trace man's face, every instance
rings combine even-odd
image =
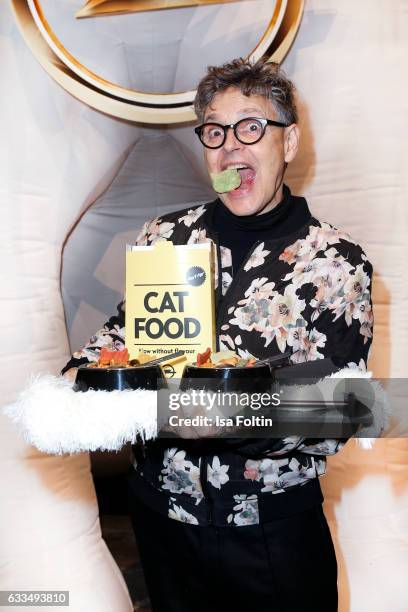
[[[231,129],[227,130],[227,136],[224,145],[217,149],[203,149],[208,173],[218,173],[231,167],[246,168],[239,171],[241,176],[241,185],[236,189],[219,196],[227,208],[234,214],[242,216],[265,213],[273,208],[281,201],[283,188],[282,184],[285,164],[293,159],[297,151],[298,139],[298,127],[294,124],[287,128],[268,126],[262,139],[253,145],[246,145],[239,142]],[[204,122],[215,122],[221,124],[232,124],[246,117],[265,118],[280,121],[271,102],[261,95],[246,96],[238,89],[232,87],[215,95],[205,113]]]

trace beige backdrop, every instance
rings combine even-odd
[[[212,197],[201,162],[201,150],[190,127],[154,128],[132,126],[102,115],[80,104],[51,81],[28,52],[15,26],[8,2],[0,0],[0,82],[3,95],[0,99],[0,201],[3,218],[0,261],[4,270],[1,304],[2,348],[7,355],[2,368],[2,396],[5,403],[13,401],[30,372],[58,371],[69,353],[59,282],[62,248],[69,231],[75,226],[65,248],[63,278],[64,298],[71,344],[74,349],[109,315],[123,292],[123,249],[146,218]],[[289,170],[288,181],[294,192],[306,195],[315,215],[347,230],[362,244],[374,266],[375,338],[370,367],[378,377],[407,377],[405,350],[408,334],[405,312],[408,301],[408,218],[405,201],[407,194],[407,88],[404,68],[408,42],[408,13],[405,0],[308,0],[298,38],[283,65],[298,86],[303,123],[302,152]],[[87,456],[59,458],[44,457],[22,444],[8,421],[0,419],[0,492],[0,588],[72,588],[74,610],[127,612],[130,605],[123,583],[101,538]],[[326,500],[325,507],[335,541],[339,563],[340,612],[382,612],[389,608],[396,612],[408,610],[408,594],[405,584],[408,567],[408,444],[406,440],[378,441],[372,451],[358,450],[353,442],[329,462],[328,475],[322,479]],[[182,63],[195,60],[181,55],[174,70],[174,83],[183,72]]]

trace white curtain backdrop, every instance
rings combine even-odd
[[[25,46],[14,22],[8,1],[0,0],[0,202],[2,214],[0,249],[3,298],[0,302],[4,360],[2,370],[2,399],[12,403],[29,374],[44,371],[58,372],[72,350],[80,346],[114,311],[123,291],[125,243],[133,240],[145,219],[214,198],[201,160],[202,150],[190,126],[149,128],[129,124],[100,114],[75,100],[48,77]],[[408,190],[408,146],[407,142],[408,92],[404,69],[408,52],[408,7],[405,0],[307,0],[300,31],[283,66],[298,87],[302,134],[301,152],[289,168],[287,181],[295,194],[305,195],[314,215],[350,232],[363,246],[376,271],[373,285],[375,332],[370,366],[377,377],[407,377],[408,326],[405,313],[408,300],[408,216],[406,206]],[[23,444],[9,422],[0,417],[0,460],[9,468],[0,470],[0,588],[70,588],[75,598],[73,611],[129,611],[130,602],[116,567],[101,539],[87,456],[58,458],[43,456]],[[408,608],[408,593],[405,587],[408,565],[408,441],[378,440],[371,451],[363,451],[350,441],[342,452],[329,460],[328,474],[321,480],[326,499],[325,507],[334,539],[339,564],[340,612],[405,612]],[[193,53],[169,53],[169,22],[162,21],[163,37],[157,36],[157,61],[132,64],[131,77],[159,82],[168,62],[174,89],[182,88],[196,58]],[[198,33],[198,18],[185,21],[179,49]],[[123,56],[112,54],[109,70],[119,78],[123,74]],[[219,33],[212,20],[207,35],[215,60]],[[93,587],[99,566],[110,580],[97,580],[104,605]],[[60,4],[74,10],[84,3],[72,0]],[[106,45],[123,45],[112,33]],[[68,539],[72,544],[68,555],[60,556]],[[61,259],[63,302],[60,290]]]

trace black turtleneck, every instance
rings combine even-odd
[[[258,215],[238,216],[234,214],[218,199],[215,203],[212,220],[214,228],[219,235],[220,244],[230,249],[232,254],[232,261],[234,273],[238,270],[249,251],[256,242],[282,238],[295,232],[308,223],[311,216],[306,200],[301,197],[292,196],[289,188],[284,184],[282,201],[271,210],[263,214]]]

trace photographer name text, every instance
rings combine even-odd
[[[246,416],[242,415],[238,415],[231,417],[227,417],[216,415],[214,417],[206,415],[197,415],[193,417],[183,417],[176,415],[171,415],[169,418],[169,425],[172,427],[271,427],[273,423],[272,418],[256,415]]]

